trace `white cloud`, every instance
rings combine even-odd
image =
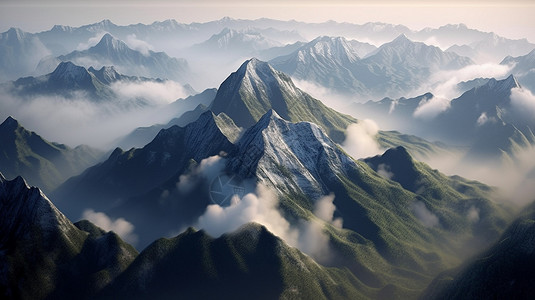
[[[478,78],[502,78],[509,74],[512,68],[511,66],[489,63],[484,64],[476,64],[467,66],[458,70],[447,70],[439,71],[431,75],[427,83],[423,84],[419,89],[419,93],[427,92],[431,91],[437,98],[452,99],[458,97],[463,92],[458,89],[457,84],[464,81],[469,81]]]
[[[295,78],[292,78],[292,80],[297,87],[315,98],[320,100],[326,105],[334,109],[342,111],[347,108],[348,103],[356,100],[354,95],[350,100],[347,96],[341,95],[331,89],[320,85],[314,82]],[[359,100],[364,100],[363,98]]]
[[[535,120],[535,97],[529,89],[523,88],[513,88],[510,95],[511,103],[518,114],[519,114],[523,117],[529,120]]]
[[[319,199],[315,205],[314,214],[318,219],[313,218],[306,222],[301,222],[299,229],[299,239],[297,247],[303,252],[313,257],[320,263],[329,263],[332,254],[329,242],[330,238],[324,230],[325,223],[328,223],[337,228],[342,228],[343,222],[342,218],[334,218],[334,211],[337,209],[333,202],[335,198],[334,194],[332,193]]]
[[[144,99],[155,105],[170,103],[180,98],[184,98],[190,95],[183,85],[174,81],[167,80],[162,82],[146,81],[148,82],[126,82],[120,81],[116,82],[111,85],[112,90],[121,98],[126,99]]]
[[[413,114],[414,117],[419,118],[426,120],[432,119],[441,113],[449,109],[450,105],[450,101],[445,98],[440,98],[435,96],[430,99],[425,99],[427,98],[422,99]]]
[[[131,34],[126,37],[125,43],[131,48],[140,52],[144,55],[147,56],[149,55],[149,51],[154,51],[154,47],[145,41],[138,39],[136,35],[135,34]]]
[[[95,101],[82,92],[75,92],[72,97],[66,98],[57,95],[53,96],[37,96],[30,98],[21,98],[0,90],[0,116],[3,120],[10,115],[17,119],[25,128],[36,132],[47,140],[66,144],[73,147],[82,144],[105,149],[111,147],[116,139],[127,134],[137,127],[146,126],[161,123],[166,123],[172,118],[177,116],[173,115],[174,110],[167,109],[166,103],[167,99],[147,105],[139,105],[134,99],[128,98],[129,92],[123,92],[121,97],[116,98],[111,101]],[[157,95],[151,95],[149,90],[143,95],[157,100]],[[165,89],[165,84],[159,88]],[[132,92],[130,95],[135,96]]]
[[[342,228],[343,222],[341,218],[334,218],[335,205],[333,203],[335,196],[331,194],[321,198],[315,203],[314,216],[309,221],[302,220],[293,226],[284,217],[278,209],[279,204],[277,195],[273,191],[258,183],[255,193],[248,193],[241,198],[235,195],[232,200],[230,206],[224,207],[214,204],[207,207],[205,212],[198,220],[196,227],[203,229],[209,234],[216,237],[235,230],[246,223],[255,222],[264,226],[271,232],[281,238],[290,245],[298,248],[320,262],[327,262],[330,258],[329,236],[324,231],[325,224],[330,224],[337,228]]]
[[[376,136],[379,130],[378,126],[373,120],[365,119],[358,122],[358,123],[349,125],[346,130],[346,138],[342,145],[345,151],[350,154],[353,158],[357,159],[377,155],[383,151],[376,140]]]
[[[489,119],[488,118],[486,114],[486,112],[484,112],[478,117],[477,121],[477,125],[480,126],[481,126],[487,123]]]
[[[269,231],[283,239],[291,245],[296,245],[298,234],[297,230],[291,228],[290,224],[281,214],[278,210],[278,198],[274,192],[261,185],[257,185],[256,193],[248,193],[242,198],[234,197],[230,206],[224,207],[214,204],[207,207],[205,212],[198,220],[198,227],[203,229],[212,236],[219,236],[224,233],[234,231],[244,224],[251,222],[255,222],[264,225]]]
[[[388,179],[392,179],[394,175],[394,174],[391,170],[390,166],[389,166],[385,164],[379,164],[377,169],[377,173],[382,177]]]
[[[206,179],[210,182],[215,178],[223,173],[226,163],[226,159],[219,155],[215,155],[204,159],[199,163],[198,167],[193,170],[192,172],[180,175],[178,183],[176,185],[178,190],[182,193],[188,193],[198,182],[200,176]]]
[[[411,204],[411,209],[417,219],[426,227],[434,227],[438,225],[439,224],[439,220],[437,216],[429,210],[424,202],[418,201],[416,201]]]
[[[468,211],[467,216],[468,220],[473,223],[477,223],[478,222],[480,218],[479,214],[480,212],[479,208],[475,207],[476,206],[471,206]]]
[[[123,218],[112,219],[103,212],[96,212],[92,209],[86,209],[83,213],[82,218],[87,220],[106,231],[112,231],[119,235],[122,239],[131,244],[137,243],[138,237],[134,232],[134,225]]]

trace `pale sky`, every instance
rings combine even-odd
[[[12,27],[19,27],[25,31],[36,32],[50,29],[54,24],[77,26],[94,23],[108,18],[117,25],[126,25],[136,23],[143,23],[147,24],[168,19],[174,19],[181,23],[202,22],[216,20],[226,16],[243,19],[255,19],[264,17],[282,20],[295,20],[309,22],[321,22],[329,20],[359,24],[377,21],[388,23],[405,25],[412,29],[417,30],[427,27],[438,27],[449,23],[453,24],[464,23],[471,28],[493,32],[509,38],[526,38],[535,44],[535,1],[531,0],[490,1],[458,0],[425,1],[421,0],[404,1],[386,0],[337,0],[331,1],[309,0],[295,0],[291,1],[277,0],[266,1],[256,0],[230,0],[226,1],[206,0],[159,0],[155,1],[127,0],[56,0],[48,1],[26,0],[0,0],[0,33]]]

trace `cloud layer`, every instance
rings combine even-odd
[[[346,130],[346,138],[342,145],[342,146],[346,152],[356,159],[373,156],[383,152],[376,139],[376,136],[379,131],[378,125],[373,121],[369,119],[361,120],[358,123],[349,125]]]
[[[82,218],[87,220],[91,222],[102,229],[106,231],[113,231],[128,243],[132,244],[136,244],[138,240],[138,236],[134,232],[134,225],[123,218],[112,219],[103,212],[96,212],[92,209],[88,209],[83,212]]]

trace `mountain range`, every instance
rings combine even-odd
[[[113,232],[105,232],[86,220],[74,224],[62,214],[46,196],[37,188],[31,187],[19,176],[9,182],[0,172],[0,208],[1,219],[0,244],[2,251],[0,255],[2,266],[0,284],[0,291],[5,298],[34,299],[67,298],[90,298],[108,284],[132,262],[138,253],[131,245],[127,244]]]
[[[165,81],[160,79],[152,79],[143,77],[122,75],[112,66],[104,66],[98,70],[92,67],[86,68],[68,61],[59,63],[59,64],[52,73],[36,77],[24,77],[10,83],[2,84],[7,92],[23,98],[30,98],[40,96],[60,96],[70,99],[86,98],[98,102],[112,102],[119,104],[126,101],[113,101],[123,97],[117,90],[114,84],[122,84],[165,83]],[[130,100],[130,104],[141,105],[150,105],[149,101],[140,96]],[[196,93],[189,85],[184,85],[183,89],[190,94]]]
[[[363,58],[359,57],[351,44],[341,38],[319,38],[305,45],[291,54],[273,59],[269,62],[277,69],[291,76],[301,80],[311,81],[321,86],[329,88],[340,94],[351,95],[362,99],[389,96],[395,97],[409,93],[417,89],[428,80],[430,75],[439,70],[456,70],[474,63],[471,59],[459,56],[451,52],[443,52],[440,48],[410,41],[405,35],[401,35],[392,41],[383,45]]]
[[[247,62],[219,88],[211,109],[183,128],[175,126],[163,130],[145,147],[125,152],[118,149],[104,162],[69,180],[52,194],[60,208],[75,219],[88,208],[104,212],[113,218],[123,218],[134,224],[141,245],[147,245],[158,236],[164,236],[197,222],[213,199],[210,193],[214,180],[221,177],[234,178],[245,194],[257,193],[257,197],[263,197],[254,187],[260,185],[274,191],[279,203],[280,212],[291,226],[317,222],[321,223],[320,236],[325,236],[328,247],[336,259],[324,261],[329,267],[346,268],[363,284],[367,296],[413,297],[428,284],[433,277],[450,266],[460,263],[459,253],[470,253],[496,239],[506,225],[511,212],[493,201],[494,190],[485,185],[458,177],[448,177],[422,163],[415,162],[405,148],[398,148],[368,162],[356,161],[344,152],[327,131],[330,125],[324,121],[322,127],[303,120],[291,122],[278,115],[279,110],[291,117],[293,109],[300,108],[304,117],[325,109],[315,99],[291,106],[286,98],[266,97],[262,95],[276,92],[285,95],[290,91],[299,96],[299,91],[266,63],[253,60]],[[227,114],[241,106],[246,112],[261,111],[264,104],[267,110],[234,141],[229,140],[229,133],[237,131],[236,124],[244,121]],[[332,192],[334,196],[334,216],[343,220],[343,228],[317,216],[313,208],[320,199]],[[214,109],[216,101],[225,101],[230,104],[216,115]],[[240,97],[229,91],[245,85]],[[471,209],[478,211],[477,221],[468,217]],[[328,110],[335,121],[343,117],[335,111]],[[318,258],[316,250],[308,248],[308,255]],[[389,178],[380,168],[398,174]],[[402,275],[409,270],[411,276]]]
[[[361,104],[353,104],[354,110],[358,115],[370,117],[380,122],[385,119],[387,126],[394,126],[419,136],[435,138],[451,144],[469,146],[469,156],[481,158],[485,157],[498,158],[514,155],[515,150],[527,147],[535,142],[532,131],[535,125],[529,118],[524,118],[511,100],[511,90],[521,88],[514,76],[510,76],[502,80],[491,79],[465,92],[460,96],[452,100],[446,100],[448,104],[443,111],[439,111],[433,116],[419,115],[418,110],[426,103],[430,101],[439,101],[430,92],[414,98],[402,98],[395,100],[388,97],[376,102],[372,101]]]
[[[145,53],[132,49],[124,42],[115,38],[109,34],[105,34],[96,45],[86,50],[77,50],[65,55],[61,55],[57,57],[47,57],[40,61],[36,72],[43,73],[47,73],[56,68],[59,63],[63,61],[69,61],[87,68],[91,67],[100,68],[103,66],[113,66],[121,73],[130,75],[174,80],[179,82],[184,83],[191,74],[186,60],[169,57],[166,53],[149,50]]]
[[[25,32],[17,28],[11,28],[7,31],[0,34],[0,82],[16,79],[22,76],[26,76],[34,71],[41,58],[50,54],[50,52],[45,45],[41,42],[39,38],[33,34]]]
[[[240,20],[225,18],[211,22],[184,24],[171,20],[149,24],[117,25],[108,20],[79,27],[55,26],[49,31],[29,34],[14,28],[0,35],[0,78],[2,113],[20,118],[29,128],[50,137],[50,124],[61,124],[57,130],[94,143],[94,139],[66,118],[92,119],[87,127],[103,127],[97,140],[115,131],[131,132],[115,141],[116,149],[96,150],[84,145],[74,148],[45,140],[9,116],[0,126],[0,299],[165,299],[188,298],[277,299],[394,299],[533,298],[533,191],[535,138],[531,87],[534,44],[472,29],[462,24],[413,31],[404,26],[381,23],[354,24],[333,22],[313,23],[264,19]],[[464,93],[450,100],[422,88],[442,72],[454,74],[440,83]],[[510,70],[512,75],[493,78],[487,73],[458,77],[459,71],[479,71],[481,61],[502,62],[491,69]],[[347,101],[339,112],[326,104],[340,96]],[[72,104],[82,103],[95,108],[94,116]],[[41,59],[41,69],[51,68],[43,75],[34,72],[37,58]],[[67,114],[56,115],[50,107],[57,102]],[[177,99],[175,88],[193,95]],[[185,81],[204,88],[198,95]],[[348,100],[373,98],[382,100],[357,103]],[[458,171],[484,182],[453,175]],[[125,109],[112,103],[137,108]]]
[[[516,57],[510,56],[505,57],[501,63],[503,65],[507,65],[512,67],[511,73],[515,75],[518,79],[522,86],[526,87],[531,91],[535,90],[535,53],[535,49],[525,55]]]

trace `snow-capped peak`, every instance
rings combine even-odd
[[[38,234],[40,238],[47,240],[49,234],[65,233],[75,228],[74,225],[65,217],[39,189],[34,187],[29,187],[25,180],[19,176],[12,180],[7,180],[0,172],[0,225],[2,229],[0,233],[0,247],[11,239],[25,239],[32,235]]]
[[[92,67],[91,66],[88,70],[89,72],[94,74],[99,80],[103,82],[110,83],[114,82],[120,79],[121,76],[116,70],[113,66],[103,66],[101,69],[97,70]]]
[[[517,80],[514,75],[510,74],[512,75],[509,76],[505,79],[501,80],[497,80],[493,78],[489,80],[486,84],[479,88],[484,88],[486,89],[495,91],[497,93],[501,92],[505,92],[508,93],[511,89],[520,87],[520,86]]]
[[[0,124],[0,128],[8,128],[15,129],[20,126],[19,125],[18,121],[11,116],[8,116],[4,122]]]
[[[129,49],[127,45],[123,42],[115,38],[110,34],[106,33],[102,38],[97,45],[92,48],[99,49],[101,49],[105,51],[109,51],[120,52],[126,50],[124,49]]]
[[[256,124],[247,130],[237,144],[238,152],[228,165],[241,176],[246,177],[256,173],[258,177],[267,180],[267,184],[276,186],[281,191],[300,190],[314,199],[325,193],[326,189],[322,181],[321,176],[337,176],[333,174],[345,173],[344,168],[356,165],[348,156],[343,153],[321,128],[314,124],[309,122],[292,123],[283,119],[273,110],[269,110]],[[285,172],[281,172],[277,166],[285,166]]]
[[[66,62],[61,62],[51,74],[50,79],[54,81],[63,81],[67,80],[72,81],[77,81],[90,78],[88,71],[84,67],[78,66],[69,61]]]

